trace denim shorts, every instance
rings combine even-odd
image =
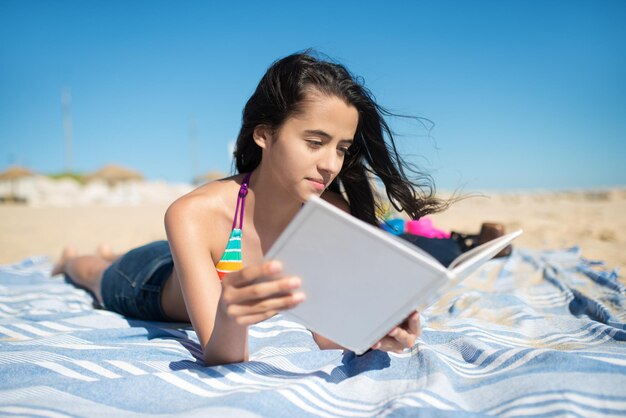
[[[119,258],[104,271],[101,283],[101,294],[105,309],[117,312],[125,316],[146,320],[161,321],[172,321],[164,313],[160,301],[163,288],[173,269],[173,262],[171,252],[167,241],[158,241],[134,249]]]

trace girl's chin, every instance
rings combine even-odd
[[[307,202],[311,197],[311,196],[320,197],[323,193],[323,191],[309,191],[300,196],[302,196],[301,200],[303,204]]]

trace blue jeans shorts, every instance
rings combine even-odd
[[[171,252],[167,241],[158,241],[134,249],[123,255],[114,262],[104,271],[101,283],[101,294],[105,309],[117,312],[125,316],[146,320],[161,321],[173,321],[164,314],[160,301],[163,288],[173,269],[173,262]]]

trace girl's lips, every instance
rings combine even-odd
[[[306,180],[311,184],[313,188],[319,191],[323,191],[326,187],[324,183],[322,182],[321,182],[307,178]]]

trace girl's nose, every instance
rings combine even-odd
[[[340,157],[335,149],[329,147],[323,154],[318,163],[318,168],[323,171],[333,174],[337,173],[340,171],[343,161],[344,160]]]

